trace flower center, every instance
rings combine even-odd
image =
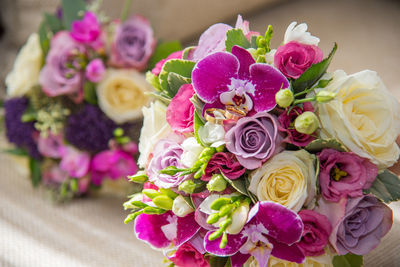
[[[339,181],[342,178],[347,176],[349,174],[345,171],[341,170],[337,167],[336,167],[332,169],[331,170],[330,175],[332,180],[333,178],[335,181]]]
[[[255,87],[250,81],[233,78],[231,78],[231,84],[227,86],[229,90],[227,92],[223,92],[220,96],[220,102],[228,106],[234,106],[239,108],[247,112],[253,108],[253,102],[250,95],[254,96]]]

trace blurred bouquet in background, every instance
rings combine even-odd
[[[276,49],[271,48],[272,26],[268,27],[264,35],[249,30],[249,24],[239,16],[235,28],[225,24],[215,24],[202,34],[197,45],[172,54],[147,73],[147,78],[157,92],[157,100],[143,109],[144,119],[139,145],[140,157],[138,163],[143,170],[130,177],[131,181],[144,184],[143,192],[134,194],[123,206],[133,211],[124,222],[135,221],[134,230],[137,237],[163,252],[170,266],[234,266],[363,266],[363,256],[376,247],[392,227],[392,210],[385,204],[400,199],[400,179],[388,170],[399,158],[400,150],[395,141],[400,132],[399,105],[375,72],[367,70],[349,75],[340,70],[330,73],[326,71],[337,49],[336,43],[329,55],[324,58],[322,50],[318,46],[320,39],[308,33],[306,24],[291,23],[287,29],[282,44]]]
[[[127,1],[120,19],[111,20],[99,11],[100,1],[63,0],[57,14],[44,14],[43,20],[37,33],[32,33],[18,54],[12,70],[6,78],[7,98],[4,103],[6,133],[8,140],[17,147],[6,151],[12,154],[27,157],[33,185],[43,184],[54,192],[57,199],[61,200],[88,193],[91,188],[98,188],[106,178],[114,180],[122,178],[137,171],[136,157],[138,150],[135,140],[141,127],[142,107],[150,102],[152,87],[147,83],[143,72],[154,67],[155,63],[172,52],[181,49],[179,42],[171,42],[158,45],[151,26],[147,19],[138,15],[128,16],[130,1]]]

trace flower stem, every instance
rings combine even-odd
[[[314,97],[310,98],[308,98],[297,100],[295,100],[293,104],[295,105],[307,102],[315,101],[317,99]]]
[[[131,3],[132,5],[132,0],[125,0],[121,14],[121,21],[124,22],[128,17],[130,11]]]

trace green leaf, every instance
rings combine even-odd
[[[191,46],[189,47],[188,47],[183,50],[182,59],[188,59],[188,58],[191,52],[192,53],[196,47],[195,46]]]
[[[228,178],[221,172],[220,173],[229,184],[236,190],[240,193],[244,195],[248,196],[248,193],[246,185],[245,177],[241,177],[237,179],[232,180]]]
[[[199,116],[204,125],[206,122],[206,120],[201,116],[198,114],[202,114],[204,105],[205,105],[204,102],[201,101],[196,94],[195,94],[190,100],[193,104],[197,113]]]
[[[169,91],[174,95],[176,95],[182,85],[186,84],[190,84],[192,82],[191,78],[187,78],[173,72],[170,72],[167,79]]]
[[[187,78],[191,78],[192,71],[194,67],[195,63],[196,62],[185,60],[177,59],[173,59],[166,62],[165,63],[163,67],[159,76],[160,84],[162,89],[166,94],[172,98],[175,96],[176,92],[169,88],[168,78],[170,73],[174,73],[178,74],[183,77]]]
[[[158,76],[154,75],[151,71],[147,71],[146,74],[146,81],[150,84],[158,91],[162,91],[160,83]]]
[[[40,161],[33,158],[30,158],[29,161],[29,167],[31,175],[31,180],[34,187],[37,187],[39,184],[42,178],[41,174],[41,170]]]
[[[49,50],[50,46],[50,40],[53,35],[59,31],[63,30],[64,28],[61,21],[55,16],[47,13],[45,13],[43,19],[43,20],[40,25],[39,28],[38,32],[40,41],[41,48],[45,58]]]
[[[97,105],[98,101],[97,96],[95,84],[91,82],[85,82],[83,88],[84,96],[84,100],[91,104],[96,105]]]
[[[198,132],[200,128],[200,127],[204,126],[204,122],[201,119],[197,111],[195,111],[194,114],[194,135],[198,143],[204,146],[205,146],[201,141],[200,137],[199,136]]]
[[[340,255],[334,256],[333,260],[332,261],[334,267],[359,267],[363,266],[363,256],[352,254],[348,254],[344,255]]]
[[[8,154],[17,156],[21,156],[26,157],[24,156],[29,156],[29,155],[25,149],[23,148],[18,147],[16,148],[7,149],[3,150],[3,152]]]
[[[301,92],[306,89],[311,87],[314,83],[318,81],[327,70],[337,49],[337,44],[335,43],[333,48],[328,57],[321,61],[321,62],[314,64],[308,69],[297,79],[292,83],[294,93],[297,93]]]
[[[258,199],[256,195],[249,191],[249,189],[250,181],[248,177],[245,177],[245,185],[247,194],[246,195],[250,197],[250,198],[254,205],[255,204],[258,202]]]
[[[54,15],[47,13],[45,13],[44,16],[44,20],[48,28],[51,32],[56,33],[59,31],[63,30],[64,28],[60,19]]]
[[[256,48],[258,48],[257,45],[257,36],[253,35],[254,36],[251,36],[250,44],[250,48],[258,49]]]
[[[172,53],[183,49],[179,41],[172,41],[170,42],[159,43],[149,61],[148,65],[148,69],[150,70],[154,68],[157,63],[161,60],[166,58]]]
[[[236,45],[246,49],[251,47],[251,44],[246,37],[241,29],[231,29],[226,33],[227,38],[225,42],[226,50],[227,52],[231,52],[232,48],[232,47]]]
[[[227,262],[230,259],[227,257],[221,257],[215,256],[211,256],[210,255],[209,260],[210,267],[225,267]]]
[[[372,193],[378,198],[387,203],[394,201],[400,200],[400,180],[398,176],[392,172],[388,170],[384,170],[384,171],[379,173],[376,179],[372,185],[368,190],[365,190],[366,193]]]
[[[71,29],[72,22],[76,20],[78,20],[82,17],[84,12],[86,9],[86,4],[84,0],[62,0],[61,6],[62,4],[63,18],[63,24],[66,29]]]
[[[316,139],[308,144],[304,149],[311,153],[317,153],[327,148],[331,148],[341,152],[346,152],[347,150],[338,140],[334,139]]]

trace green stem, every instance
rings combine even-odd
[[[308,98],[297,100],[294,101],[293,105],[295,105],[307,102],[315,101],[317,99],[314,97],[310,98]]]
[[[125,0],[121,14],[121,21],[124,22],[128,17],[130,11],[131,3],[132,5],[132,0]]]

